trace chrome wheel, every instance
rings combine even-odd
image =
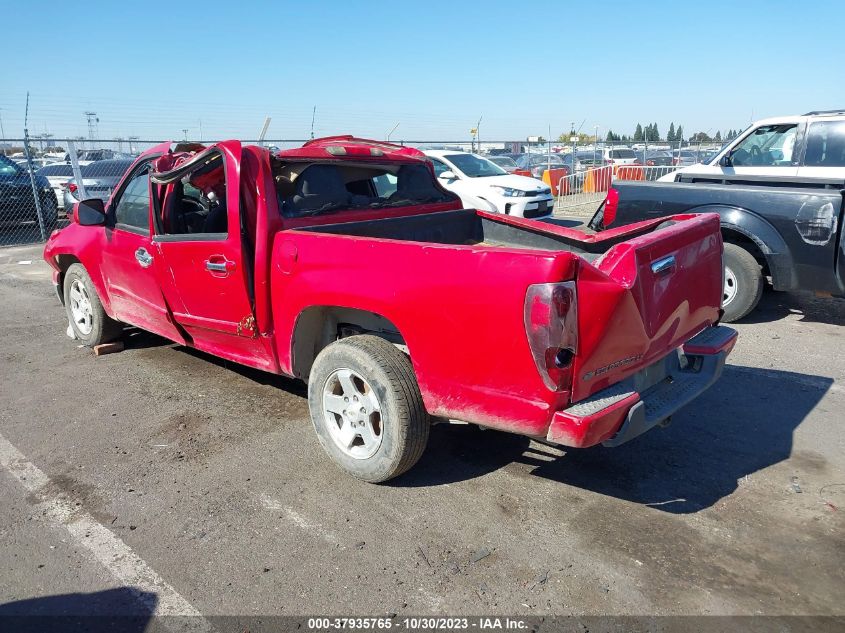
[[[350,369],[340,368],[331,373],[325,383],[322,396],[322,406],[327,428],[332,439],[342,452],[356,459],[368,459],[377,452],[382,443],[383,433],[381,406],[378,398],[366,380]]]
[[[85,336],[91,333],[93,326],[93,312],[91,302],[87,291],[83,283],[76,279],[71,284],[69,294],[71,315],[76,327],[81,334]]]
[[[726,267],[724,271],[724,277],[723,300],[722,307],[726,306],[734,300],[737,294],[737,279],[735,274],[731,269]]]

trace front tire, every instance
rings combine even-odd
[[[430,423],[410,361],[407,356],[386,340],[370,335],[358,335],[339,340],[325,347],[317,357],[311,370],[308,389],[309,407],[316,434],[323,448],[339,467],[357,478],[373,483],[384,482],[409,470],[420,459],[428,440]]]
[[[58,206],[54,196],[47,196],[42,199],[41,206],[45,231],[48,235],[56,227],[58,220]]]
[[[736,321],[744,317],[754,309],[761,299],[764,283],[761,267],[751,253],[736,244],[724,243],[724,250],[725,282],[723,290],[723,302],[722,307],[724,311],[722,321],[728,323]]]
[[[75,263],[70,266],[64,276],[63,290],[65,307],[69,323],[74,335],[82,344],[91,347],[117,339],[121,335],[122,329],[121,324],[107,315],[88,273],[81,264]]]

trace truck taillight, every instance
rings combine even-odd
[[[524,322],[531,352],[538,370],[544,382],[549,389],[557,391],[566,387],[569,378],[573,358],[577,351],[577,305],[576,286],[574,281],[558,283],[537,284],[529,286],[526,296],[524,308]]]
[[[619,195],[619,191],[611,187],[608,191],[603,210],[602,221],[603,226],[608,227],[614,222],[617,214]]]

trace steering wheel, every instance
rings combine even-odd
[[[759,146],[754,145],[749,148],[749,161],[751,164],[756,166],[763,165],[763,153]]]
[[[181,199],[183,214],[195,212],[198,213],[206,213],[210,210],[202,203],[201,199],[193,196],[183,195]],[[193,207],[193,209],[189,209],[188,207]]]

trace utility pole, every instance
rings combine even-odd
[[[28,119],[29,94],[27,91],[24,128],[24,150],[28,166],[30,182],[36,209],[36,215],[41,238],[43,240],[47,240],[46,230],[46,226],[41,205],[41,200],[35,179],[33,163],[29,144]]]
[[[390,142],[390,137],[392,134],[398,127],[400,123],[398,121],[391,130],[387,133],[386,137],[386,141]]]
[[[134,141],[140,140],[138,136],[130,136],[128,137],[129,145],[129,154],[134,153]]]
[[[312,118],[311,125],[310,138],[314,140],[314,129],[316,110],[316,105],[314,105],[312,111]]]
[[[483,117],[483,113],[479,118],[476,125],[476,131],[475,138],[476,136],[477,149],[478,153],[481,153],[480,129],[480,124]]]
[[[184,128],[182,129],[184,136],[184,140],[187,141],[187,133],[189,129],[188,128]]]
[[[91,111],[87,111],[83,113],[86,117],[87,121],[89,136],[89,140],[93,142],[96,136],[96,125],[98,124],[99,120],[96,112]]]
[[[598,136],[598,132],[601,126],[594,126],[595,131],[594,140],[594,144],[593,142],[594,147],[593,166],[595,166],[597,161],[597,154]]]
[[[0,140],[2,140],[3,144],[4,146],[5,144],[5,133],[3,129],[2,118],[2,108],[0,108]],[[3,149],[3,153],[5,156],[5,146]]]

